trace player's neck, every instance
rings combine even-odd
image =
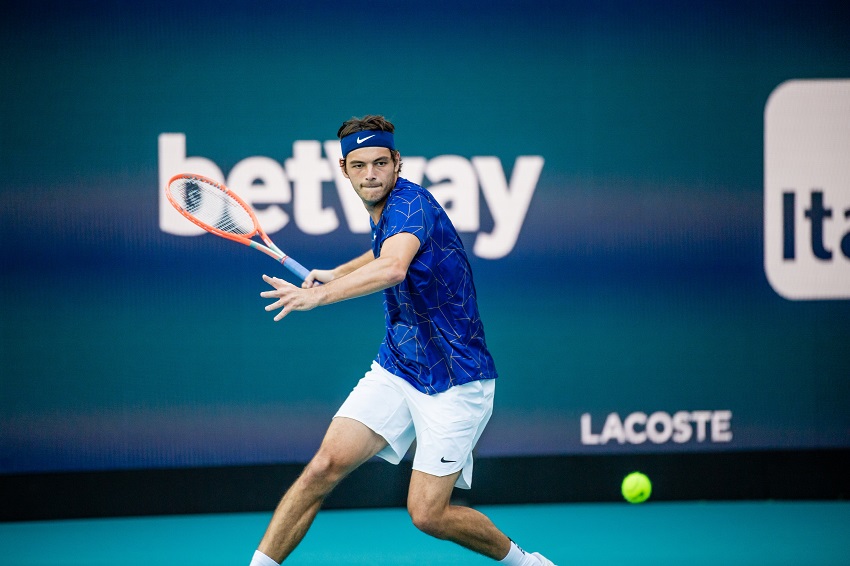
[[[387,197],[386,197],[374,205],[366,205],[366,208],[369,213],[372,220],[374,224],[378,224],[380,220],[382,213],[386,203]]]
[[[364,206],[369,213],[373,223],[378,224],[389,196],[395,188],[399,178],[397,175],[393,181],[393,186],[382,199],[374,203],[368,203],[364,201]]]

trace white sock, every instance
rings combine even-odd
[[[278,563],[260,551],[256,550],[253,556],[249,566],[280,566]]]
[[[540,566],[540,561],[535,557],[530,554],[528,554],[512,541],[511,543],[510,549],[506,557],[498,563],[507,566]]]

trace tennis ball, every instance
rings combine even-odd
[[[626,501],[636,504],[646,501],[650,496],[652,490],[652,486],[650,480],[645,474],[636,471],[629,474],[624,478],[621,487],[622,494]]]

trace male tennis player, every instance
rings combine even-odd
[[[337,412],[316,455],[282,498],[250,566],[275,566],[284,560],[302,540],[326,496],[347,475],[375,454],[397,465],[415,438],[417,442],[407,506],[415,527],[432,536],[451,541],[510,566],[555,566],[538,553],[525,553],[481,513],[471,508],[449,504],[454,486],[470,489],[473,469],[472,451],[492,413],[496,370],[485,343],[470,266],[464,248],[447,214],[427,190],[399,176],[402,163],[394,142],[394,125],[381,116],[348,119],[338,131],[342,152],[340,166],[370,215],[373,235],[371,251],[331,270],[313,270],[300,288],[274,277],[262,276],[273,289],[260,294],[276,300],[266,310],[282,309],[274,318],[277,322],[293,311],[306,310],[383,290],[387,334],[371,367]]]

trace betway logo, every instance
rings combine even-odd
[[[291,157],[280,163],[268,157],[252,156],[239,161],[225,177],[220,167],[208,158],[197,156],[187,157],[185,133],[162,133],[158,140],[159,172],[159,224],[162,231],[170,234],[188,236],[203,234],[202,230],[189,222],[171,207],[164,194],[165,185],[174,174],[189,172],[199,174],[222,182],[252,205],[261,205],[257,212],[260,223],[269,235],[275,233],[292,221],[301,232],[312,235],[327,234],[340,228],[342,219],[350,233],[370,233],[369,218],[360,200],[338,166],[341,154],[338,140],[325,141],[303,140],[294,142]],[[506,256],[514,247],[523,224],[544,163],[542,156],[517,156],[509,183],[499,158],[490,156],[466,158],[454,155],[442,155],[427,160],[422,157],[403,157],[402,176],[427,188],[446,210],[458,231],[477,233],[472,252],[480,258],[496,259]],[[322,202],[323,183],[333,182],[339,197],[341,211]],[[492,219],[492,230],[487,233],[481,232],[481,194]],[[430,187],[422,182],[427,178]]]

